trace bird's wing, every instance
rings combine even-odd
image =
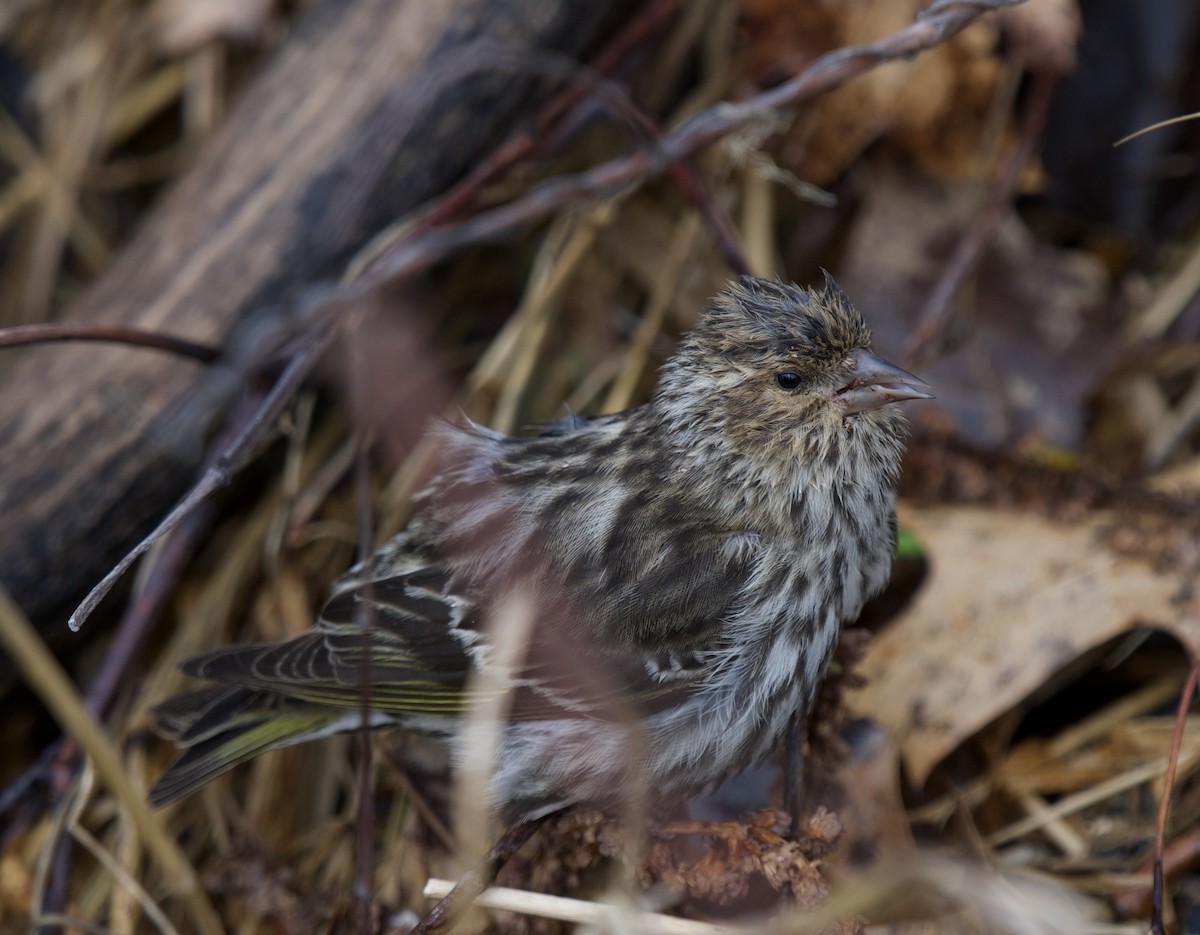
[[[491,644],[489,610],[457,592],[449,573],[432,565],[342,583],[309,632],[283,643],[226,647],[186,660],[183,671],[196,677],[314,704],[345,708],[357,707],[369,696],[371,709],[400,720],[416,717],[456,717],[482,698],[470,677],[485,665]],[[686,557],[621,567],[603,599],[586,588],[561,601],[552,595],[536,602],[534,628],[522,663],[514,673],[515,693],[509,701],[512,717],[522,719],[585,715],[627,704],[643,712],[670,704],[704,675],[701,649],[713,643],[747,573],[747,559],[718,537],[686,541]],[[658,629],[646,625],[651,619],[662,622]]]
[[[423,567],[367,581],[346,581],[327,603],[313,628],[299,637],[277,644],[241,645],[214,650],[184,661],[183,670],[194,677],[275,694],[303,702],[340,707],[360,706],[366,691],[372,709],[391,715],[455,716],[468,704],[467,682],[477,663],[479,633],[459,625],[471,623],[472,608],[462,599],[447,593],[448,574],[435,568]]]
[[[364,698],[369,699],[369,724],[409,724],[427,731],[453,731],[458,718],[482,698],[471,677],[484,664],[490,645],[485,613],[454,586],[452,575],[405,552],[406,539],[394,543],[378,575],[368,576],[361,567],[340,584],[311,631],[281,644],[233,646],[188,659],[183,667],[188,674],[219,683],[164,702],[156,711],[162,728],[186,748],[150,793],[156,807],[178,799],[218,775],[266,750],[357,727]],[[629,722],[672,705],[706,681],[703,652],[677,638],[646,646],[613,638],[613,628],[592,618],[626,605],[631,615],[658,613],[669,616],[678,638],[683,619],[705,623],[727,606],[744,570],[723,538],[713,537],[691,542],[686,560],[696,567],[673,578],[650,562],[639,577],[631,566],[622,574],[615,605],[584,611],[585,601],[540,602],[534,632],[505,703],[509,718],[525,721],[577,717]]]

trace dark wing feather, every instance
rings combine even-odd
[[[279,696],[242,688],[217,687],[191,693],[166,702],[154,710],[162,725],[172,723],[182,729],[175,738],[185,748],[159,779],[147,796],[152,807],[162,807],[190,793],[216,777],[264,752],[318,737],[336,728],[344,713],[327,707],[296,704]],[[189,700],[197,703],[194,714],[183,714],[182,704]]]
[[[458,715],[468,702],[465,687],[476,663],[468,644],[478,639],[477,633],[456,628],[469,608],[461,599],[447,593],[448,575],[435,568],[421,565],[420,557],[405,550],[403,539],[392,542],[392,558],[380,568],[385,574],[368,581],[352,576],[344,578],[310,631],[283,643],[234,646],[215,650],[186,660],[182,668],[192,676],[313,704],[345,708],[359,707],[364,687],[368,688],[374,710],[401,720],[406,715]],[[400,567],[400,574],[385,573]]]

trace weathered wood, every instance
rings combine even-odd
[[[494,146],[550,89],[547,84],[478,62],[477,40],[517,50],[527,58],[535,47],[578,56],[612,29],[633,0],[443,0],[405,3],[394,0],[328,0],[318,5],[249,91],[193,168],[172,188],[116,262],[66,316],[69,320],[133,324],[219,344],[251,310],[295,296],[308,282],[339,273],[346,259],[379,227],[442,191]],[[206,431],[230,397],[201,387],[200,367],[158,353],[89,345],[61,345],[22,352],[0,393],[0,581],[47,635],[59,634],[71,605],[182,494],[198,466]]]

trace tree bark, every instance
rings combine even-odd
[[[348,257],[383,225],[441,192],[502,140],[521,118],[555,89],[548,83],[479,61],[479,41],[515,51],[527,61],[540,48],[579,58],[615,26],[633,0],[413,0],[325,0],[312,11],[198,159],[147,218],[139,233],[97,283],[65,315],[68,320],[136,325],[218,344],[256,307],[288,301],[314,280],[338,275]],[[66,615],[74,604],[188,487],[201,460],[206,432],[232,398],[205,385],[201,367],[154,352],[95,345],[55,345],[21,352],[0,394],[0,581],[47,636],[64,635]]]

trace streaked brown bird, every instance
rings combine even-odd
[[[867,325],[829,276],[820,290],[745,276],[716,297],[664,367],[650,403],[616,415],[565,420],[528,437],[511,437],[474,425],[437,427],[441,467],[421,494],[410,526],[340,580],[310,632],[281,644],[221,648],[184,662],[186,673],[217,684],[169,700],[156,710],[163,730],[185,748],[149,795],[163,806],[261,752],[360,726],[362,698],[369,697],[369,723],[443,736],[461,761],[464,717],[483,690],[473,676],[495,663],[494,622],[518,595],[533,619],[527,650],[506,676],[506,712],[491,779],[492,806],[508,819],[534,818],[571,802],[610,803],[634,782],[662,796],[686,795],[712,786],[769,754],[794,713],[810,708],[843,626],[888,580],[896,538],[894,491],[906,432],[897,401],[930,397],[922,381],[873,354]]]

